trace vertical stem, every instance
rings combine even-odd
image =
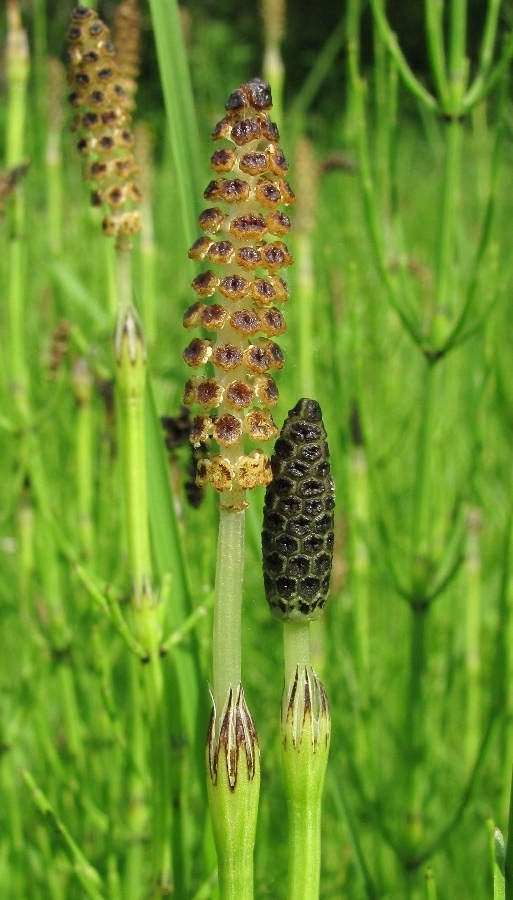
[[[481,672],[480,659],[480,623],[481,581],[481,562],[479,540],[480,514],[477,508],[469,510],[467,521],[466,584],[466,590],[464,599],[466,642],[466,713],[465,746],[466,770],[470,772],[475,760],[479,744],[481,728],[480,677]]]
[[[244,556],[245,510],[226,509],[220,508],[220,514],[217,553],[213,633],[213,697],[217,715],[215,724],[218,725],[230,688],[235,692],[241,680],[241,616]]]
[[[314,282],[313,265],[311,249],[311,237],[309,233],[303,231],[296,236],[298,273],[297,271],[297,293],[299,330],[299,357],[300,363],[299,367],[302,395],[308,397],[315,397],[315,369],[313,355],[313,345],[312,336],[314,332]]]
[[[73,384],[77,406],[76,413],[76,478],[77,500],[77,515],[80,549],[84,559],[89,560],[93,559],[93,539],[92,508],[94,476],[93,471],[93,420],[92,397],[92,376],[84,359],[78,359],[75,363],[73,370]]]
[[[301,672],[311,664],[310,639],[310,622],[299,623],[287,622],[284,625],[283,635],[284,641],[284,664],[285,686],[285,693],[287,693],[290,683],[298,668]]]
[[[412,605],[412,612],[410,642],[409,681],[406,705],[404,736],[406,750],[404,762],[404,775],[406,806],[405,839],[407,853],[413,853],[421,840],[423,827],[421,812],[422,791],[421,770],[424,755],[425,733],[425,716],[423,684],[426,664],[426,630],[428,606],[424,604]]]
[[[22,190],[17,188],[11,202],[11,214],[8,269],[9,274],[8,287],[9,332],[7,345],[10,349],[10,389],[20,418],[25,422],[29,415],[28,396],[28,377],[25,356],[24,252],[24,203]],[[26,113],[26,92],[29,73],[29,57],[27,39],[21,23],[18,5],[11,1],[7,8],[9,30],[6,49],[7,105],[6,165],[12,167],[20,164],[24,156]]]
[[[421,420],[419,430],[416,459],[416,468],[415,483],[413,495],[413,513],[411,529],[412,539],[412,594],[421,595],[425,587],[426,567],[430,546],[429,534],[430,530],[430,515],[431,455],[431,447],[433,432],[436,369],[433,361],[426,359],[423,380],[421,404]]]
[[[440,221],[436,259],[436,302],[435,319],[432,330],[432,339],[435,346],[443,335],[438,332],[455,308],[453,275],[455,244],[460,183],[461,143],[462,125],[456,118],[447,123],[447,137],[441,205]]]
[[[118,296],[118,316],[115,339],[116,375],[121,411],[121,443],[120,452],[123,472],[129,564],[132,583],[132,613],[137,638],[146,650],[147,656],[142,672],[149,731],[149,764],[152,781],[152,893],[154,897],[165,896],[172,888],[171,818],[172,812],[168,713],[164,679],[163,663],[160,653],[162,634],[162,608],[153,587],[148,514],[144,407],[146,372],[146,354],[141,327],[131,303],[130,251],[122,247],[116,251],[116,269]],[[183,885],[176,884],[177,891],[183,891]]]

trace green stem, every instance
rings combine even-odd
[[[435,389],[436,364],[426,359],[423,382],[421,404],[421,419],[417,446],[415,488],[413,494],[413,511],[411,531],[412,537],[412,575],[411,592],[417,599],[421,599],[426,585],[428,574],[427,568],[430,546],[430,516],[431,462],[431,451],[433,436]]]
[[[467,0],[451,0],[450,9],[449,52],[449,91],[451,99],[450,113],[455,117],[461,113],[462,103],[466,88],[466,78],[467,66],[465,56],[467,24]]]
[[[404,770],[405,797],[406,801],[405,842],[407,854],[413,854],[420,843],[423,829],[422,814],[422,768],[425,742],[425,716],[423,684],[426,666],[426,630],[428,606],[420,604],[412,607],[410,646],[409,681],[406,706],[404,733],[405,749]]]
[[[219,725],[223,709],[231,687],[234,694],[241,680],[241,616],[244,558],[245,510],[226,509],[220,508],[220,514],[218,538],[213,631],[213,696],[216,712],[216,729]]]
[[[513,896],[513,771],[512,773],[510,792],[509,812],[508,819],[508,838],[504,863],[505,887],[505,895],[506,900],[512,900]]]
[[[165,896],[172,884],[171,818],[172,812],[168,713],[162,661],[160,653],[162,637],[162,606],[154,590],[149,531],[144,407],[146,372],[146,354],[142,330],[135,311],[131,305],[130,255],[128,250],[121,247],[116,250],[116,269],[118,296],[118,316],[115,339],[117,389],[120,401],[121,434],[120,451],[123,474],[129,564],[132,583],[132,613],[136,637],[146,650],[146,662],[142,668],[149,732],[150,769],[152,776],[152,896],[157,897]]]
[[[319,896],[320,883],[322,795],[330,741],[330,716],[326,696],[320,680],[308,663],[310,654],[309,635],[309,624],[286,623],[284,625],[284,641],[286,684],[281,717],[282,759],[287,798],[289,838],[288,847],[288,900],[316,900]]]
[[[464,604],[465,614],[466,648],[465,658],[466,670],[466,709],[465,754],[467,771],[471,771],[478,751],[481,732],[481,709],[480,686],[481,669],[480,636],[481,619],[480,614],[481,592],[481,561],[479,541],[479,513],[477,509],[471,509],[468,514],[467,525],[466,579],[467,585]]]
[[[431,69],[439,98],[445,109],[448,101],[448,89],[443,34],[443,0],[426,0],[425,9],[426,32],[430,59]]]
[[[436,259],[435,319],[432,329],[432,343],[435,348],[443,342],[444,323],[454,315],[455,303],[455,295],[453,274],[455,259],[455,245],[459,200],[462,133],[462,124],[456,120],[451,120],[447,125],[447,141],[444,168],[440,221]]]
[[[93,382],[91,373],[84,359],[77,359],[73,369],[73,384],[77,406],[76,413],[76,477],[77,499],[77,515],[80,547],[84,559],[90,561],[93,557],[93,534],[92,515],[94,475],[93,466],[93,421],[92,394]]]
[[[301,392],[304,397],[315,397],[315,367],[314,363],[312,334],[314,333],[314,278],[311,239],[310,233],[303,231],[296,236],[296,254],[298,269],[296,286],[297,292],[299,331],[299,369],[301,381]]]
[[[310,622],[301,623],[285,622],[283,631],[284,645],[284,663],[285,685],[285,691],[286,693],[291,681],[295,676],[298,666],[301,671],[310,666],[311,662],[310,637]]]

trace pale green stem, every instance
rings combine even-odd
[[[77,404],[76,417],[76,477],[77,499],[77,516],[81,550],[84,559],[91,560],[93,556],[93,532],[92,515],[94,472],[93,467],[93,419],[92,396],[92,376],[84,360],[80,358],[75,364],[73,374],[73,382]]]
[[[118,315],[115,338],[116,377],[120,403],[121,434],[120,451],[124,482],[125,514],[129,563],[132,585],[132,612],[136,637],[146,650],[147,661],[142,668],[142,678],[145,690],[149,735],[150,769],[152,777],[152,814],[151,827],[152,861],[152,896],[161,897],[171,890],[172,880],[171,824],[172,816],[168,708],[164,682],[163,665],[160,653],[162,634],[162,607],[153,588],[152,564],[149,532],[144,407],[146,371],[146,354],[142,329],[131,303],[131,287],[130,250],[119,246],[116,251],[116,278],[118,297]],[[184,886],[176,884],[179,893]]]
[[[310,666],[311,662],[310,633],[310,622],[301,623],[285,622],[283,631],[284,645],[284,663],[285,685],[285,695],[292,679],[294,678],[297,667],[301,671]]]
[[[450,9],[449,65],[449,90],[451,98],[451,113],[456,116],[460,114],[466,87],[466,75],[467,67],[465,59],[465,55],[467,24],[467,0],[451,0]]]
[[[410,667],[404,731],[405,756],[404,763],[405,815],[405,844],[407,853],[414,853],[422,837],[423,830],[422,809],[422,765],[424,756],[426,727],[424,701],[424,680],[426,665],[426,626],[429,607],[424,605],[412,606],[410,645]]]
[[[464,601],[466,641],[465,655],[466,671],[466,714],[465,747],[466,769],[470,772],[475,761],[479,746],[481,730],[480,666],[480,640],[481,564],[479,538],[479,526],[476,522],[477,510],[469,510],[466,563],[466,589]]]
[[[443,0],[426,0],[425,7],[425,15],[426,31],[431,68],[438,95],[444,108],[446,108],[448,100],[448,91],[443,33]]]
[[[461,144],[462,138],[462,124],[456,120],[451,120],[447,125],[447,137],[442,194],[436,263],[436,284],[435,297],[436,301],[435,318],[432,330],[432,342],[435,347],[442,343],[446,320],[451,318],[456,306],[456,300],[453,281],[456,229],[460,183]]]
[[[24,204],[22,191],[19,187],[12,198],[8,268],[9,275],[8,286],[9,333],[8,344],[10,355],[10,388],[20,419],[24,422],[29,418],[28,377],[25,356],[25,306],[24,299],[25,289]],[[15,7],[7,9],[10,23],[6,53],[7,101],[6,166],[13,167],[20,164],[24,156],[24,142],[26,119],[26,92],[29,73],[29,59],[26,35],[17,19]]]
[[[299,370],[302,396],[309,397],[315,397],[315,384],[314,345],[312,338],[314,331],[314,278],[312,254],[312,243],[310,233],[303,231],[297,234],[296,241],[297,250],[296,255],[298,269],[296,286],[297,292],[298,318],[300,330],[299,341]]]
[[[510,786],[509,814],[508,817],[508,838],[504,862],[505,886],[505,895],[506,900],[512,900],[513,896],[513,771]]]
[[[218,724],[231,687],[234,694],[241,680],[241,616],[244,558],[245,510],[226,509],[220,508],[220,514],[217,553],[214,615],[213,630],[213,697],[216,710],[216,727]]]

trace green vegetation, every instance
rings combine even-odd
[[[288,271],[287,332],[278,339],[285,356],[273,418],[279,427],[301,396],[320,402],[336,489],[334,566],[325,614],[309,626],[308,662],[323,681],[331,711],[331,748],[323,790],[320,897],[512,898],[513,842],[507,840],[513,745],[512,471],[513,401],[511,347],[513,113],[508,79],[513,51],[509,5],[487,0],[478,24],[465,0],[425,0],[425,73],[418,76],[394,12],[395,39],[383,0],[349,1],[292,98],[288,92],[289,34],[301,34],[297,22],[267,24],[267,48],[248,42],[248,18],[230,24],[190,5],[182,15],[170,0],[142,2],[143,47],[159,68],[143,65],[132,123],[140,169],[142,231],[130,249],[101,234],[102,211],[88,205],[61,59],[71,11],[35,0],[28,12],[9,0],[0,22],[3,102],[0,106],[0,288],[3,301],[0,317],[0,878],[13,900],[88,897],[130,900],[174,894],[179,900],[218,897],[217,857],[209,813],[204,755],[210,710],[209,682],[220,695],[243,670],[238,710],[258,731],[261,782],[254,860],[254,897],[287,898],[289,851],[279,714],[283,685],[283,628],[269,615],[261,570],[262,486],[248,494],[249,508],[223,534],[237,557],[237,570],[218,557],[219,498],[208,484],[202,497],[191,483],[191,456],[179,420],[185,381],[183,313],[195,300],[190,284],[201,268],[187,258],[209,179],[210,135],[231,91],[256,74],[247,67],[259,55],[276,92],[279,125],[297,201],[287,242],[296,262]],[[242,618],[223,630],[220,583],[239,605],[243,567]],[[222,810],[215,824],[217,846],[228,822]],[[161,416],[173,417],[166,454]],[[251,841],[246,841],[244,871],[251,876]],[[297,654],[291,629],[284,655]],[[220,870],[234,868],[228,853]]]

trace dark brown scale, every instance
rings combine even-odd
[[[316,401],[302,398],[290,413],[284,424],[271,461],[273,480],[266,490],[262,539],[265,590],[270,609],[276,617],[289,621],[303,621],[317,618],[321,613],[327,597],[333,553],[334,501],[334,488],[329,468],[329,455],[320,407]],[[320,462],[323,475],[319,476]]]
[[[89,27],[89,34],[93,37],[98,37],[104,32],[105,28],[104,24],[99,20],[93,22]]]
[[[213,242],[208,249],[208,256],[211,261],[218,264],[221,264],[230,262],[235,252],[232,244],[228,241]]]
[[[269,167],[271,172],[276,175],[285,175],[288,171],[289,166],[282,150],[278,147],[272,147],[269,152]]]
[[[209,357],[210,342],[195,337],[185,349],[183,353],[183,357],[185,362],[192,367],[200,366],[205,364]]]
[[[231,123],[229,118],[226,117],[218,123],[215,127],[211,135],[212,140],[218,140],[222,138],[229,138],[231,130]]]
[[[271,142],[276,142],[280,139],[280,134],[277,125],[268,119],[261,121],[261,130],[262,136]]]
[[[211,378],[199,383],[197,390],[197,396],[199,404],[208,409],[212,408],[220,404],[222,397],[222,389],[218,382],[215,379]]]
[[[270,340],[267,345],[269,353],[271,357],[272,368],[281,369],[284,364],[284,356],[280,346]]]
[[[236,160],[236,151],[225,148],[215,150],[211,157],[211,165],[214,170],[218,172],[227,172],[232,170]]]
[[[82,21],[86,21],[96,15],[95,11],[89,7],[78,5],[72,10],[71,17],[73,20]]]
[[[102,123],[106,126],[113,126],[117,123],[120,118],[120,112],[114,109],[112,110],[107,110],[101,114],[101,119]]]
[[[248,199],[249,195],[249,185],[240,179],[219,179],[210,182],[204,192],[204,198],[208,200],[213,200],[218,199],[228,203],[240,202]]]
[[[201,213],[198,220],[200,228],[205,231],[210,231],[214,233],[218,231],[225,217],[225,213],[217,207],[213,208],[208,208]]]
[[[192,286],[197,295],[207,297],[213,295],[219,284],[219,279],[211,270],[206,272],[202,273],[195,278],[192,283]]]
[[[263,247],[262,251],[264,263],[268,268],[276,270],[288,264],[286,253],[287,248],[283,244],[277,243],[268,243]]]
[[[242,434],[242,426],[240,420],[231,414],[227,413],[219,418],[215,423],[214,428],[214,437],[218,443],[225,446],[229,446],[237,442],[240,438]]]
[[[273,308],[264,310],[261,317],[262,329],[268,336],[276,336],[285,332],[286,328],[286,324],[283,316],[276,308]]]
[[[205,307],[201,315],[201,324],[208,330],[218,330],[223,327],[228,317],[228,313],[224,306],[220,304],[210,304]]]
[[[246,246],[238,249],[236,254],[236,258],[239,265],[250,270],[252,270],[261,265],[262,259],[260,251],[250,246]]]
[[[248,213],[230,221],[229,227],[231,232],[240,239],[247,238],[261,238],[267,232],[267,225],[265,220],[260,214],[254,213]]]
[[[235,330],[240,333],[246,335],[250,335],[254,334],[260,330],[260,319],[257,314],[249,310],[241,309],[231,314],[230,319],[230,323]]]
[[[100,120],[98,114],[92,112],[88,112],[83,115],[82,119],[82,123],[83,127],[87,129],[89,128],[93,128],[99,124]]]
[[[227,371],[235,368],[241,364],[243,360],[243,353],[239,348],[231,344],[227,343],[215,347],[212,357],[212,362],[224,370]]]
[[[266,347],[256,344],[258,345],[251,345],[245,352],[245,359],[247,367],[251,372],[259,374],[266,372],[270,369],[272,364],[271,357]]]
[[[99,106],[103,104],[105,99],[105,95],[103,91],[98,90],[94,90],[89,93],[88,97],[88,101],[93,105]]]
[[[71,42],[75,42],[81,39],[82,35],[82,30],[79,25],[71,25],[68,30],[67,35],[67,39]]]
[[[249,282],[241,276],[236,274],[226,276],[222,279],[219,285],[219,292],[228,299],[235,301],[243,298],[248,294],[250,286]]]
[[[98,141],[98,145],[101,150],[107,152],[112,150],[115,146],[115,142],[113,137],[109,135],[105,135]]]
[[[257,186],[255,193],[255,200],[267,208],[274,208],[278,206],[282,200],[280,189],[277,185],[271,182],[265,182]]]
[[[243,381],[237,380],[230,384],[226,392],[225,399],[229,404],[238,409],[242,409],[248,407],[252,402],[254,398],[254,392],[252,388]]]
[[[68,96],[68,101],[72,108],[77,109],[82,105],[82,99],[81,95],[77,92],[71,92]]]
[[[245,173],[254,176],[261,174],[267,171],[268,167],[268,158],[267,153],[260,151],[253,151],[243,154],[239,162],[239,168]]]
[[[278,236],[286,234],[290,230],[291,224],[290,218],[284,213],[278,210],[275,210],[266,217],[266,222],[267,228],[271,234]]]
[[[202,236],[195,241],[189,250],[188,253],[189,258],[201,261],[204,259],[211,245],[211,239],[205,236]]]
[[[272,106],[272,101],[271,90],[269,84],[263,80],[257,77],[255,77],[248,82],[245,86],[250,99],[250,105],[257,110],[269,110]]]
[[[231,129],[231,138],[237,146],[241,146],[252,141],[257,140],[261,137],[263,123],[255,118],[247,118],[249,119],[244,119],[234,125]]]
[[[268,305],[276,300],[276,292],[272,284],[264,278],[260,278],[255,280],[252,285],[251,294],[254,300],[258,303],[264,305]]]

